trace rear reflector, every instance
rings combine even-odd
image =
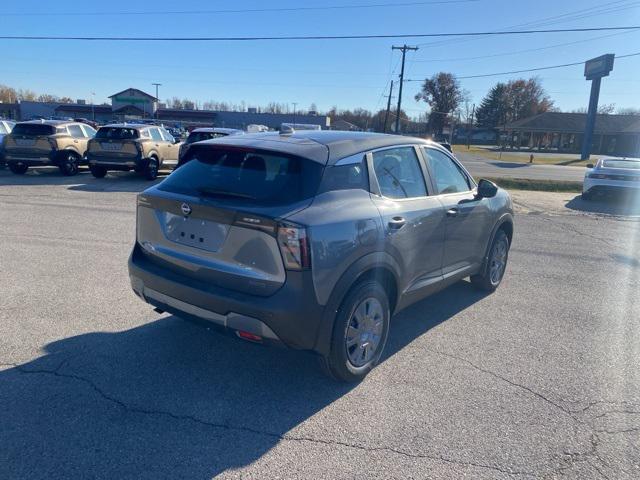
[[[245,331],[236,331],[236,334],[241,338],[250,341],[260,343],[262,342],[262,337],[259,336]]]

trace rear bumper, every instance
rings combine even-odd
[[[324,306],[318,304],[314,292],[313,283],[310,272],[288,272],[285,284],[274,294],[268,297],[262,297],[225,289],[184,277],[157,265],[148,260],[137,243],[129,259],[129,275],[134,292],[146,302],[160,309],[184,318],[208,322],[226,330],[245,331],[262,337],[266,343],[280,343],[291,348],[307,350],[314,350],[316,339],[323,316]]]
[[[37,166],[58,165],[56,156],[58,152],[54,152],[44,155],[32,155],[17,153],[5,152],[4,157],[6,163],[20,163],[29,166]]]
[[[146,160],[138,156],[122,156],[122,157],[98,155],[87,153],[87,159],[90,166],[97,166],[105,168],[108,170],[122,170],[141,169],[146,166]]]
[[[592,179],[586,178],[583,187],[583,192],[596,195],[612,195],[619,194],[640,193],[640,182],[622,181],[599,179]]]

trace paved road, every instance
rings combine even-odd
[[[128,174],[98,182],[85,173],[70,180],[54,173],[16,177],[0,171],[0,459],[0,479],[106,478],[432,478],[638,478],[640,465],[640,255],[638,251],[640,222],[581,212],[572,195],[551,197],[558,210],[548,213],[526,205],[527,195],[518,196],[517,232],[505,282],[497,293],[485,297],[464,281],[396,316],[383,362],[360,386],[334,384],[319,373],[314,358],[300,352],[263,348],[207,331],[172,316],[156,314],[130,292],[125,264],[134,235],[134,193],[147,184]]]
[[[489,160],[481,156],[472,153],[458,152],[456,155],[474,177],[500,177],[519,178],[539,180],[548,180],[571,181],[582,182],[584,178],[585,168],[581,167],[549,165],[540,165],[524,163],[510,162],[505,162],[494,160]]]

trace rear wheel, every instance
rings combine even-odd
[[[158,177],[159,163],[157,159],[152,156],[148,161],[147,165],[144,171],[144,175],[146,179],[150,180],[154,180]]]
[[[471,276],[471,281],[473,285],[480,289],[491,292],[495,291],[501,283],[507,265],[509,248],[509,240],[504,230],[500,229],[496,234],[490,250],[489,258],[486,266],[484,270],[481,274]]]
[[[79,159],[78,155],[73,152],[66,152],[62,154],[59,166],[60,171],[66,176],[73,176],[78,174],[79,170]]]
[[[105,167],[99,166],[90,166],[90,170],[92,174],[95,178],[103,178],[105,177],[107,173],[107,169]]]
[[[349,292],[336,316],[329,355],[323,358],[324,365],[328,373],[336,379],[347,382],[354,382],[362,380],[377,364],[381,356],[387,340],[390,318],[390,310],[388,297],[382,286],[377,281],[365,281],[358,284]]]
[[[26,173],[28,169],[28,165],[23,164],[23,163],[18,162],[16,163],[9,163],[9,168],[14,174],[18,174],[21,175]]]

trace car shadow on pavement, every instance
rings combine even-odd
[[[319,440],[303,448],[323,448],[323,431],[304,422],[358,386],[333,382],[322,374],[313,355],[284,349],[265,348],[212,332],[172,316],[167,317],[118,333],[94,332],[55,341],[44,347],[44,356],[24,364],[8,365],[0,373],[0,478],[211,478],[249,465],[265,455],[281,442],[312,437]],[[403,312],[394,319],[385,359],[395,354],[416,338],[482,298],[467,282],[461,282]]]
[[[506,162],[500,161],[496,161],[498,162],[488,162],[492,165],[501,168],[522,168],[530,166],[532,164],[524,163]]]
[[[578,195],[566,203],[566,208],[577,211],[607,215],[626,216],[640,216],[640,195],[636,196],[617,196],[597,198],[586,200],[582,199],[581,195]]]
[[[44,167],[42,168],[33,168],[23,175],[16,175],[7,170],[0,170],[0,185],[27,186],[48,185],[67,186],[69,191],[104,192],[140,192],[166,178],[172,172],[163,170],[156,181],[148,181],[140,175],[133,172],[109,172],[105,178],[101,179],[94,178],[85,166],[78,174],[70,177],[62,175],[56,167]]]

